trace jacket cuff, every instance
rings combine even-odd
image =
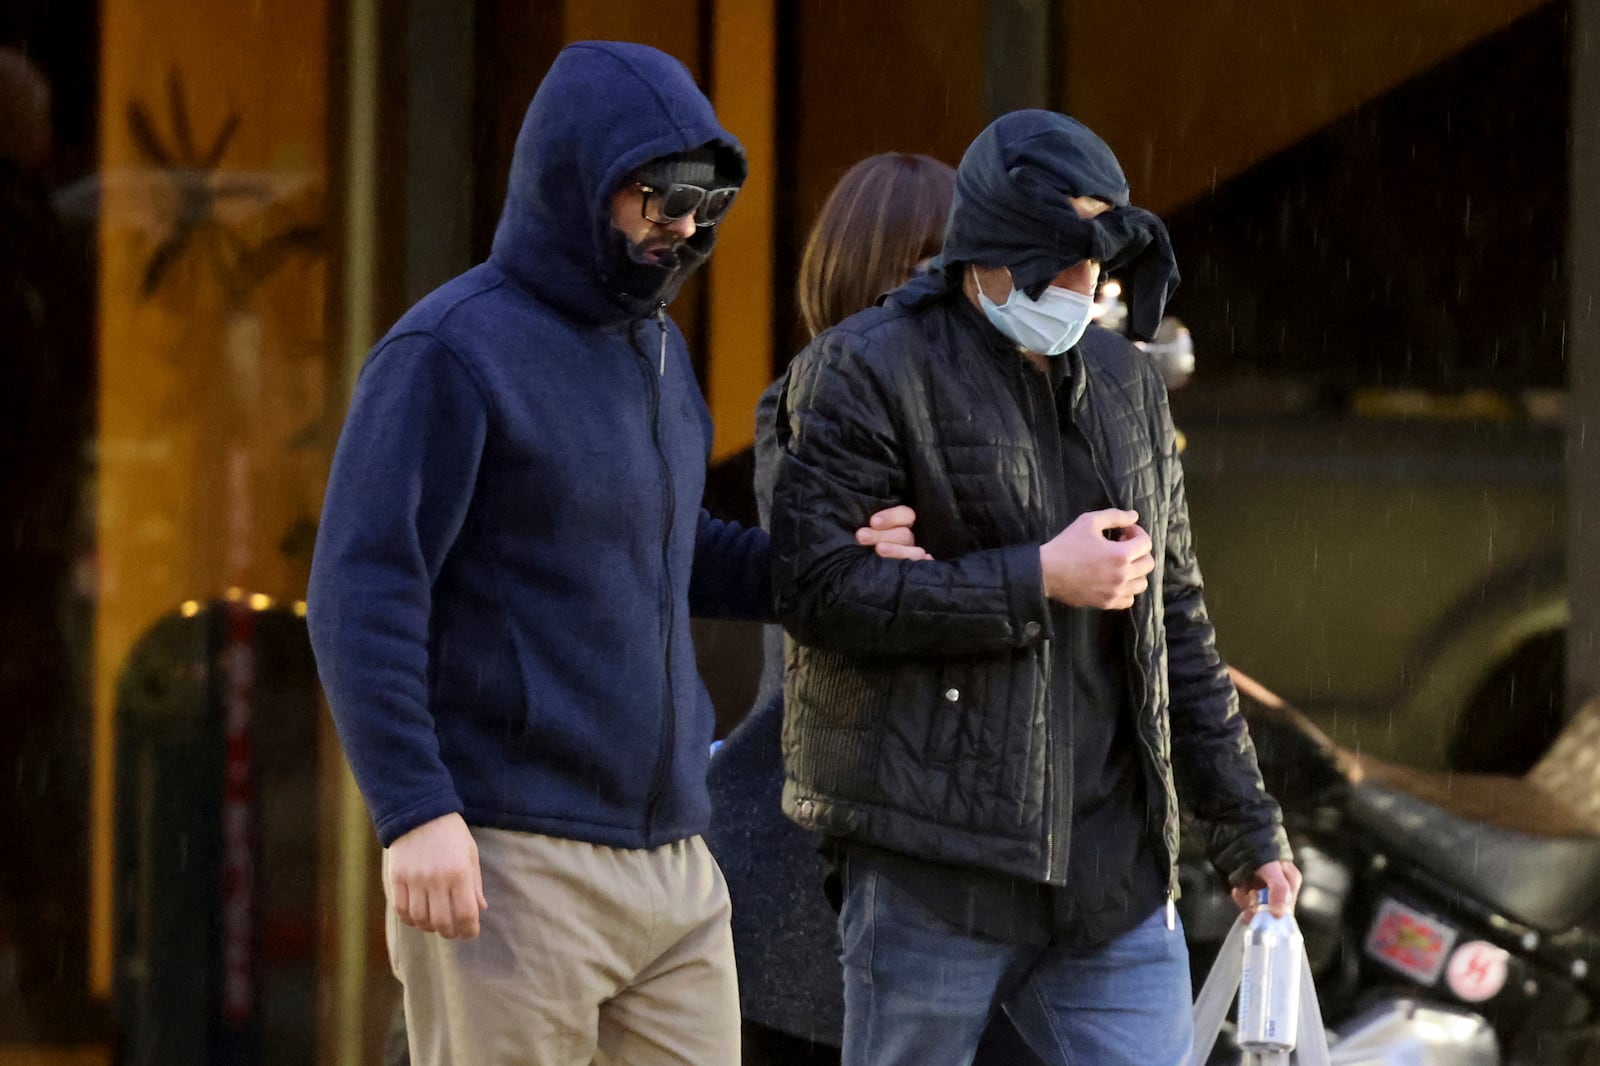
[[[1002,549],[1002,564],[1014,638],[1019,646],[1025,646],[1053,638],[1053,628],[1048,601],[1044,593],[1041,561],[1038,545],[1019,545]]]
[[[1239,837],[1222,854],[1218,863],[1230,885],[1247,884],[1260,867],[1276,861],[1292,861],[1293,853],[1282,825],[1275,824]]]
[[[405,833],[426,823],[449,814],[464,814],[464,807],[458,796],[453,791],[430,798],[379,818],[375,818],[375,827],[381,844],[385,849]]]

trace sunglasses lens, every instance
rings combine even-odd
[[[679,184],[674,184],[658,194],[657,210],[661,218],[670,221],[675,221],[686,217],[695,211],[704,196],[704,190],[696,186]]]
[[[644,213],[646,218],[658,224],[671,224],[692,215],[697,226],[714,226],[726,215],[737,193],[737,188],[724,187],[709,190],[697,185],[682,183],[674,183],[664,188],[641,186],[645,190]]]
[[[702,225],[713,225],[721,221],[728,211],[737,192],[736,188],[720,188],[708,191],[696,215],[696,221]]]

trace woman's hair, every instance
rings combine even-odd
[[[903,284],[913,273],[918,263],[939,252],[954,192],[955,169],[925,155],[886,153],[862,159],[841,178],[827,199],[807,239],[799,271],[798,296],[802,321],[810,336],[873,304],[882,293]]]

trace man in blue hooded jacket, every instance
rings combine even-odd
[[[746,172],[743,153],[680,62],[645,46],[588,41],[563,50],[530,105],[514,153],[507,199],[489,259],[422,299],[377,344],[361,371],[331,473],[308,594],[310,634],[340,737],[385,849],[390,957],[403,984],[413,1063],[737,1063],[738,1013],[725,884],[699,835],[709,821],[705,769],[715,719],[690,646],[690,613],[759,619],[771,613],[766,535],[712,520],[699,507],[712,427],[681,335],[664,308],[706,254]],[[863,534],[892,554],[905,531]]]

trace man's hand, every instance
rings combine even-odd
[[[1154,569],[1151,538],[1138,524],[1137,512],[1107,509],[1084,513],[1040,549],[1046,597],[1072,606],[1116,610],[1131,608],[1135,597],[1148,587],[1147,575]],[[1108,540],[1107,531],[1117,534]]]
[[[436,932],[445,937],[473,939],[479,935],[479,913],[487,908],[477,846],[462,816],[452,813],[422,824],[396,839],[389,847],[389,872],[393,905],[400,922],[426,932]]]
[[[1231,895],[1238,906],[1247,914],[1251,913],[1257,904],[1258,891],[1263,887],[1269,890],[1268,906],[1273,916],[1282,917],[1291,912],[1302,882],[1302,874],[1292,861],[1282,860],[1261,865],[1247,883],[1232,888]]]
[[[869,518],[869,525],[856,530],[856,541],[863,546],[873,547],[878,555],[884,558],[917,561],[927,560],[933,557],[916,545],[912,527],[917,519],[914,510],[908,506],[899,505],[876,512]]]

